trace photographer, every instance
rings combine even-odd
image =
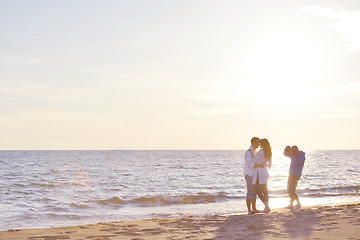
[[[305,160],[305,154],[303,151],[299,151],[299,150],[297,146],[287,146],[284,150],[284,155],[288,157],[290,157],[291,160],[289,173],[287,190],[290,198],[290,204],[287,208],[293,208],[293,202],[296,201],[297,203],[295,206],[298,210],[301,206],[297,193],[296,195],[296,188],[299,180],[301,176]]]

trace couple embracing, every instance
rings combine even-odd
[[[260,211],[256,209],[256,196],[258,196],[265,206],[264,210],[262,212],[266,213],[270,211],[269,204],[269,198],[267,186],[267,183],[269,175],[268,170],[271,166],[272,152],[270,144],[267,139],[260,139],[254,136],[251,140],[251,145],[249,149],[245,152],[244,159],[244,174],[246,182],[247,187],[247,191],[246,202],[249,214],[259,213]],[[257,152],[257,149],[259,146],[260,148]]]

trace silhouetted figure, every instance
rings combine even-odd
[[[290,157],[291,160],[289,173],[287,190],[290,198],[290,203],[288,207],[289,208],[294,208],[293,204],[295,200],[297,203],[295,206],[298,210],[301,206],[298,195],[296,194],[296,190],[298,183],[299,180],[301,176],[305,160],[305,154],[303,151],[299,151],[298,147],[296,146],[287,146],[284,150],[284,155],[288,157]]]

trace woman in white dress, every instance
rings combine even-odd
[[[269,201],[267,186],[268,176],[269,178],[268,167],[270,170],[271,164],[272,154],[271,147],[268,140],[266,139],[261,139],[259,143],[260,143],[260,149],[257,154],[255,160],[255,166],[253,174],[253,182],[254,188],[256,193],[264,204],[265,208],[263,212],[269,212],[270,210],[268,203]]]

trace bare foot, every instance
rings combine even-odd
[[[301,204],[299,203],[295,205],[294,208],[296,209],[300,209],[301,208]]]
[[[289,204],[286,208],[291,209],[294,207],[293,204]]]
[[[248,215],[253,215],[255,213],[252,211],[248,211]]]
[[[252,212],[255,214],[255,213],[259,213],[262,212],[256,209]]]
[[[271,211],[272,210],[268,207],[266,207],[263,211],[263,213],[267,213]]]

